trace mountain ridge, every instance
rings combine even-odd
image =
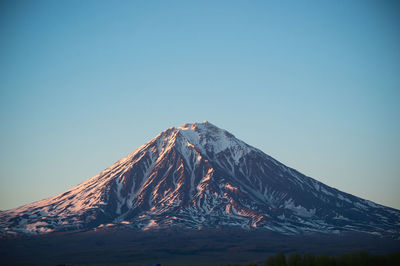
[[[205,120],[201,123],[188,123],[178,127],[171,127],[160,133],[154,138],[98,174],[65,192],[49,198],[0,213],[0,233],[5,234],[30,234],[79,229],[93,229],[111,226],[122,226],[140,230],[146,230],[176,227],[196,229],[224,226],[248,229],[265,229],[284,234],[297,234],[311,232],[338,233],[345,231],[353,231],[395,237],[400,236],[400,211],[395,209],[362,199],[328,186],[291,168],[286,166],[258,149],[243,142],[227,131],[219,128]]]

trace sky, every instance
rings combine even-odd
[[[330,186],[375,202],[400,209],[400,15],[400,3],[396,1],[346,1],[241,1],[77,1],[14,1],[2,0],[0,4],[0,209],[5,210],[61,193],[95,175],[171,126],[179,126],[184,123],[207,120],[287,165]]]

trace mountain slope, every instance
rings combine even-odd
[[[60,195],[0,213],[0,229],[3,234],[36,233],[80,229],[91,229],[106,226],[124,226],[144,230],[176,226],[195,229],[210,227],[230,226],[248,228],[262,228],[286,234],[293,234],[309,232],[319,232],[336,233],[342,231],[356,231],[395,237],[400,236],[400,211],[365,200],[337,190],[302,174],[284,165],[257,149],[237,139],[227,131],[220,129],[208,122],[183,125],[177,128],[172,127],[161,133],[149,142],[97,175]]]

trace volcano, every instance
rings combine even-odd
[[[96,230],[100,228],[119,227],[129,228],[133,230],[162,230],[168,228],[183,228],[193,230],[200,230],[206,228],[234,228],[246,230],[266,230],[282,234],[302,234],[316,232],[321,233],[359,232],[396,238],[400,236],[400,211],[392,208],[386,207],[335,189],[286,166],[258,149],[251,146],[236,138],[230,133],[208,122],[185,124],[179,127],[171,127],[97,175],[61,194],[13,209],[0,212],[0,231],[2,235],[34,234],[73,230]]]

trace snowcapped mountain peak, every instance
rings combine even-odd
[[[235,151],[241,151],[244,155],[250,151],[250,146],[241,141],[236,138],[232,134],[225,130],[219,128],[207,121],[203,121],[202,123],[187,123],[177,128],[183,135],[188,141],[197,147],[202,151],[206,153],[212,153],[217,154],[228,149]]]
[[[285,234],[312,232],[322,232],[355,231],[394,236],[400,236],[400,211],[376,204],[329,187],[282,164],[261,151],[246,144],[227,131],[219,128],[209,122],[205,121],[200,123],[188,123],[178,127],[171,127],[97,175],[61,194],[11,210],[0,212],[0,234],[39,233],[77,229],[95,229],[106,225],[125,226],[140,230],[178,226],[194,229],[206,227],[231,226],[246,228],[261,228]]]
[[[178,130],[185,131],[194,131],[198,133],[205,134],[220,134],[226,132],[228,132],[224,130],[219,128],[207,121],[204,121],[200,123],[195,122],[191,123],[186,123],[177,128]]]
[[[226,132],[228,131],[219,128],[211,123],[207,121],[204,121],[200,123],[196,122],[190,123],[186,123],[177,128],[183,130],[193,130],[200,131],[205,132],[203,131],[219,132],[224,131],[222,132]]]

